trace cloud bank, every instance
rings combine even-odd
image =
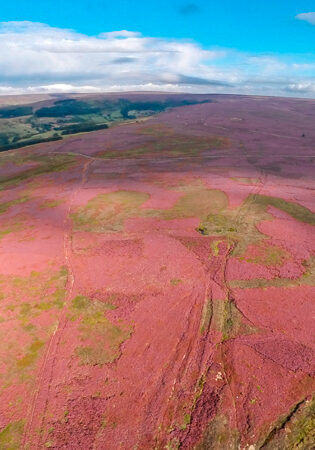
[[[315,12],[311,12],[307,13],[301,13],[296,16],[296,17],[298,20],[302,20],[307,22],[313,25],[315,25]]]
[[[84,35],[73,30],[54,28],[42,23],[26,22],[0,22],[0,94],[47,92],[106,92],[136,90],[154,90],[176,92],[205,92],[304,96],[315,97],[315,79],[314,74],[315,56],[291,55],[286,56],[268,55],[256,55],[239,52],[233,49],[203,48],[197,43],[192,41],[171,39],[163,39],[144,36],[139,32],[126,30],[105,32],[95,36]]]

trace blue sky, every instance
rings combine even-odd
[[[168,0],[118,0],[114,1],[100,0],[16,0],[2,4],[0,20],[0,93],[56,91],[81,91],[142,89],[199,92],[265,93],[272,95],[315,96],[315,0],[202,0],[196,1]]]

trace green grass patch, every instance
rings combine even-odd
[[[213,256],[217,257],[219,254],[219,246],[222,241],[223,240],[213,240],[211,243],[211,252]]]
[[[130,217],[134,217],[137,213],[140,207],[150,197],[146,193],[134,191],[116,191],[105,194],[100,194],[88,202],[85,206],[78,208],[76,212],[71,215],[74,231],[86,231],[102,233],[103,232],[119,232],[123,230],[125,220]]]
[[[228,203],[226,194],[219,190],[215,190],[202,188],[200,189],[194,189],[190,192],[187,192],[177,200],[172,208],[166,209],[144,209],[140,207],[149,199],[149,194],[135,191],[117,191],[105,194],[101,194],[92,199],[84,206],[80,207],[71,215],[74,231],[107,232],[119,232],[123,230],[124,222],[127,218],[138,217],[155,217],[163,220],[167,220],[198,217],[201,220],[207,217],[208,212],[217,213],[227,207]]]
[[[207,299],[204,304],[201,317],[200,329],[200,333],[202,334],[206,333],[209,329],[209,328],[211,321],[213,311],[212,310],[212,303],[211,299]]]
[[[139,212],[139,215],[143,217],[156,217],[165,220],[169,220],[187,218],[198,218],[201,220],[205,219],[210,212],[217,213],[227,207],[228,201],[226,194],[219,190],[200,188],[202,189],[194,189],[190,192],[185,193],[183,196],[179,198],[171,208],[162,210],[154,209],[147,209]]]
[[[280,287],[293,287],[306,285],[307,286],[315,286],[315,258],[312,257],[308,260],[304,261],[303,266],[305,267],[305,271],[300,277],[295,279],[289,278],[274,278],[269,280],[262,278],[256,278],[248,280],[230,280],[229,285],[233,288],[250,289],[257,288]]]
[[[281,198],[262,195],[254,194],[249,196],[249,201],[251,201],[259,207],[265,211],[268,207],[268,206],[272,206],[284,212],[300,222],[309,223],[307,224],[315,225],[315,214],[307,208],[299,204],[299,203],[287,201]]]
[[[183,423],[180,428],[182,430],[186,430],[187,426],[191,423],[191,414],[185,414],[184,417]]]
[[[291,450],[300,449],[310,449],[314,446],[315,440],[315,396],[306,406],[301,413],[294,420],[290,427],[290,431],[287,438],[287,448]]]
[[[279,266],[283,265],[285,261],[290,256],[284,250],[279,247],[272,245],[270,245],[265,242],[261,242],[259,244],[248,247],[245,255],[237,259],[248,262],[249,263],[263,265],[268,267]]]
[[[257,329],[250,325],[245,323],[244,319],[240,311],[236,307],[233,301],[226,299],[216,300],[212,302],[212,321],[217,330],[221,332],[222,336],[222,341],[234,338],[240,335],[246,335],[256,333]]]
[[[35,340],[27,349],[27,351],[25,355],[17,361],[17,367],[19,370],[27,368],[35,364],[39,356],[39,352],[42,347],[44,346],[44,342],[39,340]]]
[[[184,195],[177,200],[173,208],[166,210],[161,215],[168,219],[195,217],[202,219],[206,217],[210,212],[216,213],[227,207],[228,203],[227,197],[225,193],[219,190],[207,189],[197,189]]]
[[[17,450],[21,449],[21,441],[23,433],[24,427],[24,420],[14,422],[10,423],[0,432],[0,446],[1,450]]]
[[[177,285],[182,283],[183,281],[180,279],[174,278],[176,279],[172,279],[171,278],[170,283],[172,286],[177,286]]]
[[[122,343],[129,339],[132,333],[132,327],[122,322],[115,324],[106,317],[106,311],[114,308],[114,305],[104,303],[98,300],[94,300],[84,296],[78,296],[73,299],[71,307],[71,319],[79,322],[80,339],[83,344],[76,348],[75,352],[83,365],[103,365],[112,362],[120,356],[121,352],[120,348]]]
[[[295,219],[305,223],[315,224],[315,214],[303,206],[293,202],[289,202],[279,198],[266,196],[255,194],[255,195],[250,194],[239,208],[233,210],[223,209],[221,211],[214,213],[209,212],[208,216],[201,220],[198,230],[202,235],[219,236],[223,236],[231,242],[234,248],[231,256],[243,257],[249,245],[254,244],[263,247],[262,240],[267,239],[267,237],[258,231],[257,225],[262,221],[267,220],[273,220],[272,215],[267,212],[268,207],[272,206],[285,212]],[[257,258],[266,265],[275,265],[283,261],[284,256],[280,249],[270,247],[263,256]]]

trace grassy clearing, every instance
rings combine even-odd
[[[140,207],[149,197],[149,195],[145,193],[133,191],[116,191],[105,194],[100,194],[88,202],[86,206],[80,207],[76,212],[71,215],[74,231],[87,231],[100,233],[105,232],[118,232],[123,230],[124,221],[128,218],[136,215]]]
[[[259,242],[263,239],[266,239],[266,236],[259,232],[256,226],[260,221],[271,219],[271,216],[264,214],[247,214],[241,215],[239,210],[225,210],[216,214],[210,214],[203,220],[198,228],[199,233],[205,235],[216,236],[227,239],[228,243],[234,247],[232,254],[232,256],[240,256],[244,254],[249,245]]]
[[[202,235],[223,236],[229,240],[234,246],[232,256],[244,256],[248,245],[255,244],[263,248],[262,240],[267,238],[263,234],[258,231],[257,226],[261,221],[274,219],[267,211],[268,207],[272,206],[285,212],[295,219],[305,223],[315,224],[315,214],[298,203],[289,202],[279,198],[259,195],[249,195],[240,207],[234,210],[222,210],[222,212],[210,214],[202,221],[198,230]],[[265,256],[261,255],[260,260],[267,265],[274,265],[283,260],[284,256],[280,249],[270,247]]]
[[[279,247],[274,245],[271,245],[265,242],[261,242],[256,245],[250,246],[247,250],[245,255],[237,259],[248,262],[249,263],[263,265],[268,267],[281,266],[289,257],[288,253]]]
[[[120,347],[122,343],[129,339],[132,333],[132,327],[122,322],[117,325],[111,322],[106,316],[106,311],[114,308],[114,305],[104,303],[98,300],[93,300],[83,296],[77,296],[72,303],[70,315],[70,319],[74,321],[79,321],[79,329],[82,345],[76,348],[75,352],[82,364],[93,365],[103,365],[111,362],[120,357],[121,353]]]
[[[315,214],[307,208],[295,202],[290,202],[285,200],[281,198],[255,194],[249,196],[248,200],[253,202],[257,207],[266,211],[269,206],[272,206],[284,212],[300,222],[309,223],[307,224],[315,225]]]
[[[203,188],[194,190],[185,194],[177,200],[174,206],[169,210],[160,211],[160,216],[166,220],[180,218],[196,217],[202,220],[210,213],[216,214],[228,206],[228,200],[226,194],[219,190],[207,189]]]
[[[315,259],[310,257],[310,260],[304,262],[305,271],[302,276],[296,279],[288,278],[274,278],[269,280],[262,278],[256,278],[248,280],[230,280],[229,284],[231,288],[252,289],[257,288],[280,287],[293,287],[306,285],[307,286],[315,286]]]
[[[84,206],[79,208],[76,212],[71,215],[73,223],[74,231],[109,232],[119,232],[123,230],[124,221],[128,218],[135,217],[155,217],[164,220],[197,217],[201,219],[205,217],[209,212],[218,212],[228,205],[227,196],[221,191],[202,188],[185,194],[176,202],[172,208],[164,210],[152,209],[142,209],[141,206],[149,197],[147,193],[132,191],[117,191],[105,194],[101,194],[92,199]]]
[[[231,280],[229,284],[231,288],[251,289],[256,288],[281,287],[285,287],[308,286],[315,286],[315,258],[312,257],[308,260],[304,261],[303,265],[305,269],[304,273],[300,277],[296,279],[288,278],[274,278],[269,280],[262,278],[256,278],[248,280]]]
[[[262,220],[271,220],[272,216],[267,213],[264,208],[262,208],[249,198],[247,198],[239,208],[232,210],[225,209],[217,213],[210,213],[202,220],[198,230],[202,235],[218,236],[226,238],[234,248],[232,254],[234,256],[239,256],[243,255],[249,245],[258,242],[266,238],[263,234],[258,231],[257,226]]]
[[[146,209],[141,207],[149,197],[147,193],[132,191],[119,191],[99,195],[77,210],[72,216],[74,231],[111,232],[122,232],[124,227],[124,221],[128,218],[150,217],[162,220],[170,220],[188,218],[197,218],[201,221],[197,230],[200,234],[219,237],[212,244],[212,254],[217,257],[219,253],[219,244],[222,239],[226,240],[233,248],[231,256],[238,257],[251,263],[273,266],[281,265],[288,256],[281,248],[262,242],[269,238],[259,231],[257,227],[261,221],[273,220],[273,216],[267,212],[268,206],[275,206],[286,212],[296,219],[306,223],[312,223],[314,214],[306,208],[296,203],[286,201],[282,199],[257,195],[249,195],[240,207],[236,209],[228,209],[228,199],[226,194],[219,190],[209,189],[196,185],[192,185],[190,190],[184,192],[170,209]],[[249,254],[245,253],[249,247]]]
[[[218,214],[228,206],[228,200],[226,194],[219,190],[201,188],[193,189],[193,190],[184,194],[183,196],[179,198],[171,208],[158,210],[158,209],[145,209],[138,214],[142,217],[155,217],[164,220],[170,220],[188,218],[199,218],[201,221],[205,219],[209,213]]]

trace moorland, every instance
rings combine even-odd
[[[278,450],[314,448],[314,391],[315,207],[314,100],[251,96],[132,93],[103,95],[52,95],[2,99],[0,110],[0,390],[0,449],[149,449]]]

